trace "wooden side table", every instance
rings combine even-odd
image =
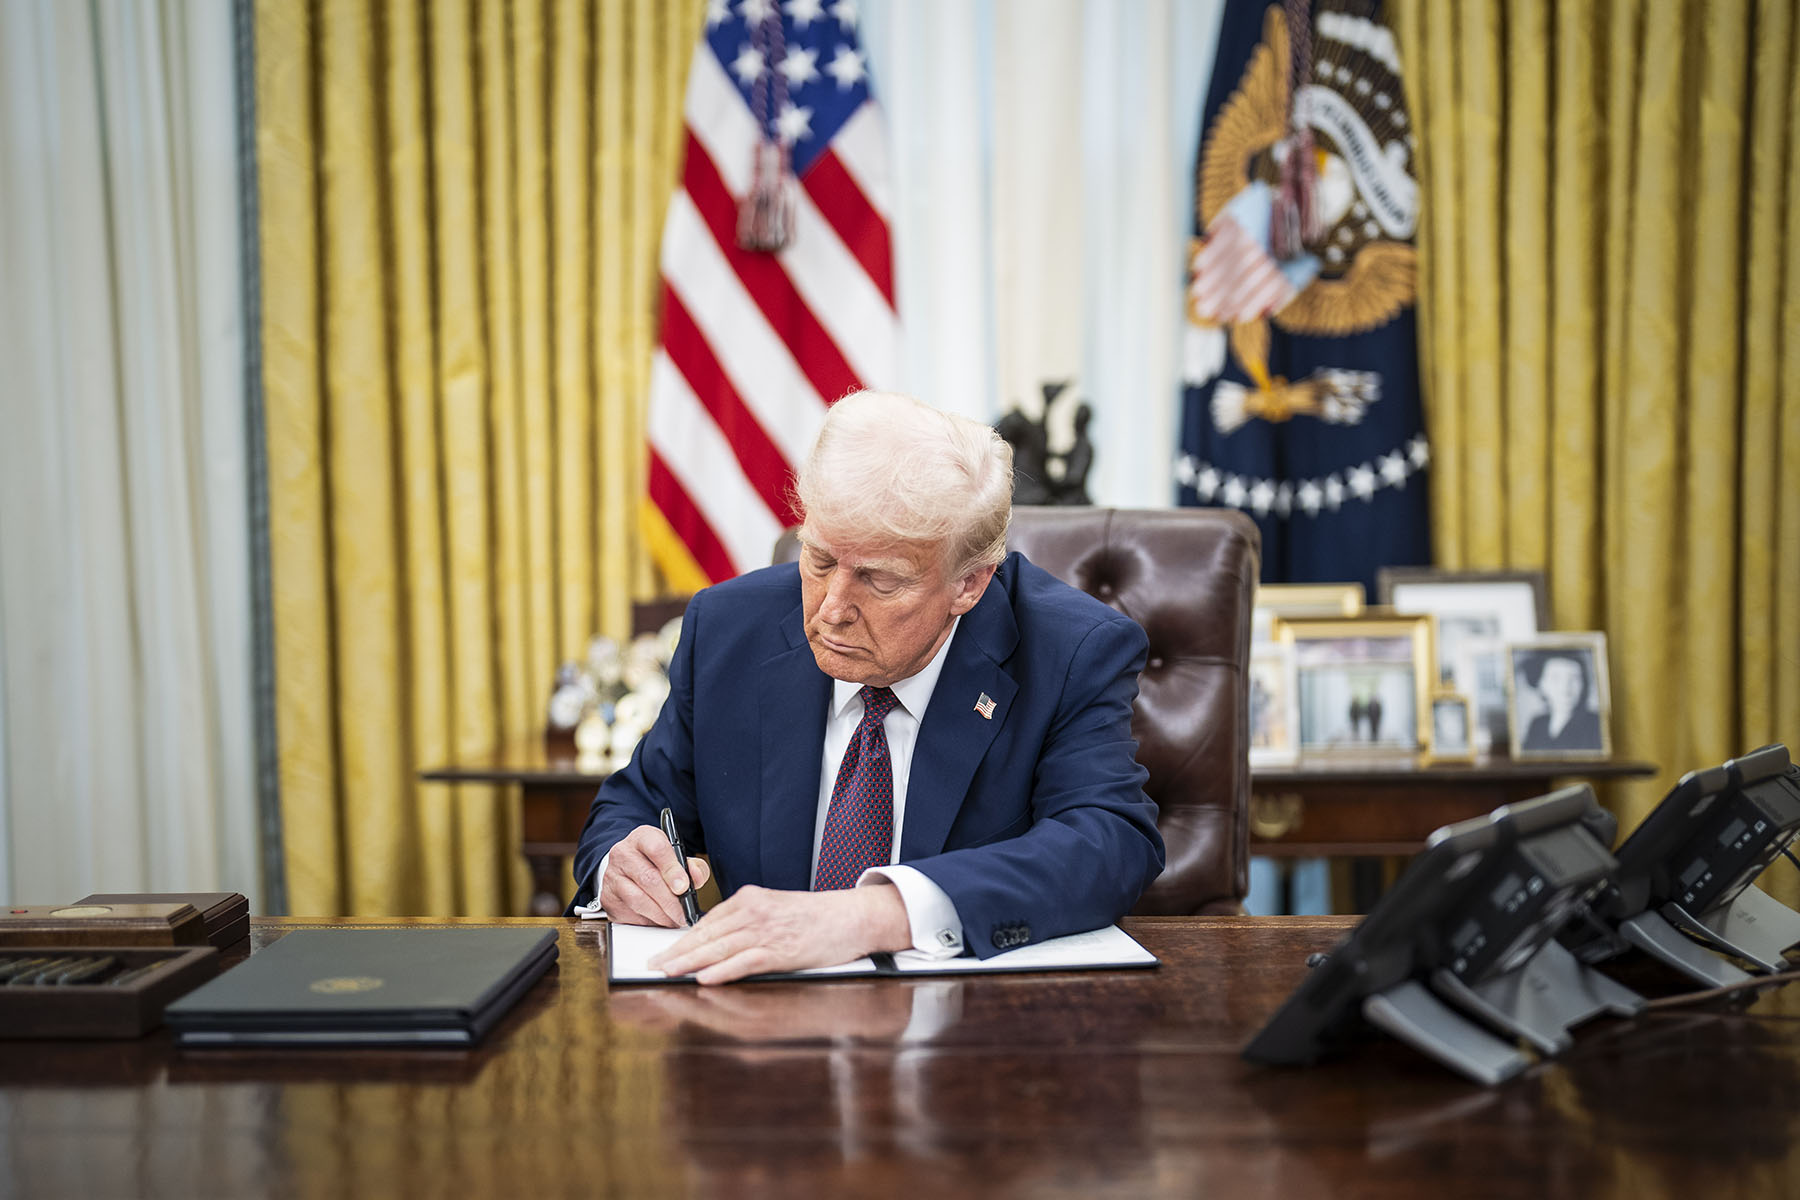
[[[531,870],[533,889],[529,914],[533,916],[561,916],[573,891],[561,868],[561,859],[573,855],[595,793],[609,772],[588,770],[579,766],[573,750],[548,746],[542,737],[509,742],[489,756],[421,771],[420,779],[427,782],[519,785],[522,814],[522,850]]]
[[[1416,852],[1430,833],[1443,825],[1486,814],[1498,806],[1533,798],[1567,782],[1650,776],[1658,769],[1651,763],[1614,759],[1565,762],[1518,761],[1486,757],[1473,763],[1420,765],[1409,762],[1310,762],[1298,767],[1260,768],[1253,771],[1250,825],[1254,853],[1278,857],[1367,856],[1407,855]]]
[[[1654,775],[1658,768],[1647,762],[1615,759],[1560,762],[1516,761],[1501,757],[1460,764],[1419,764],[1407,761],[1375,762],[1335,761],[1253,771],[1250,813],[1251,854],[1279,858],[1354,857],[1353,890],[1357,911],[1367,911],[1382,891],[1378,858],[1416,854],[1429,834],[1441,826],[1483,815],[1500,806],[1533,798],[1567,783]]]
[[[1446,824],[1485,814],[1496,807],[1541,795],[1563,782],[1650,776],[1658,769],[1651,763],[1616,759],[1569,762],[1519,762],[1494,757],[1469,764],[1416,765],[1406,762],[1311,762],[1299,767],[1256,769],[1250,811],[1252,854],[1289,858],[1407,856],[1417,852],[1430,832]],[[572,890],[559,861],[573,854],[596,790],[608,773],[581,769],[572,751],[548,747],[541,738],[508,743],[491,755],[420,772],[424,782],[519,785],[524,845],[533,880],[532,916],[561,915]],[[1359,905],[1366,910],[1365,886],[1358,885]]]

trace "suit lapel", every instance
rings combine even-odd
[[[773,889],[806,890],[811,888],[810,868],[825,726],[831,682],[819,669],[801,630],[799,608],[782,622],[791,649],[758,667],[762,757],[761,796],[761,860],[763,885]]]
[[[922,722],[910,770],[900,861],[940,854],[975,772],[1010,711],[1018,686],[1002,667],[1018,642],[1018,632],[1002,577],[997,575],[975,608],[962,618]],[[991,718],[984,718],[975,706],[983,695],[995,702]]]

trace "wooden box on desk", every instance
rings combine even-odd
[[[77,906],[170,903],[187,903],[200,913],[206,933],[205,942],[219,949],[231,947],[249,936],[249,921],[248,900],[244,895],[232,892],[207,892],[203,893],[168,893],[92,894],[76,902]]]
[[[205,945],[208,941],[206,925],[201,913],[186,902],[139,903],[11,906],[0,910],[0,948],[27,947],[166,946]]]
[[[175,999],[215,976],[219,968],[219,952],[211,947],[115,947],[80,945],[35,947],[0,955],[0,963],[26,953],[36,957],[111,957],[118,963],[95,983],[0,986],[0,1039],[114,1039],[139,1037],[160,1025],[164,1008]],[[108,977],[154,963],[154,968],[120,986],[105,982]]]

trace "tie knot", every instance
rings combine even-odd
[[[880,722],[898,705],[898,700],[891,688],[864,686],[860,693],[864,706],[863,722]]]

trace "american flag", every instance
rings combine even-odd
[[[669,209],[660,256],[664,287],[661,342],[653,361],[649,416],[649,495],[681,547],[652,546],[672,577],[720,580],[768,562],[775,539],[796,517],[788,487],[830,403],[861,387],[894,387],[899,348],[889,231],[890,192],[885,136],[857,36],[855,0],[709,0],[705,32],[693,60],[685,102],[687,138],[683,182]],[[750,191],[760,145],[786,145],[795,178],[792,238],[777,252],[743,249],[738,240],[740,203]]]
[[[1190,295],[1193,316],[1217,324],[1246,322],[1269,316],[1291,301],[1299,289],[1265,247],[1267,220],[1256,229],[1247,228],[1234,203],[1219,214],[1207,229],[1205,240],[1192,256]]]

